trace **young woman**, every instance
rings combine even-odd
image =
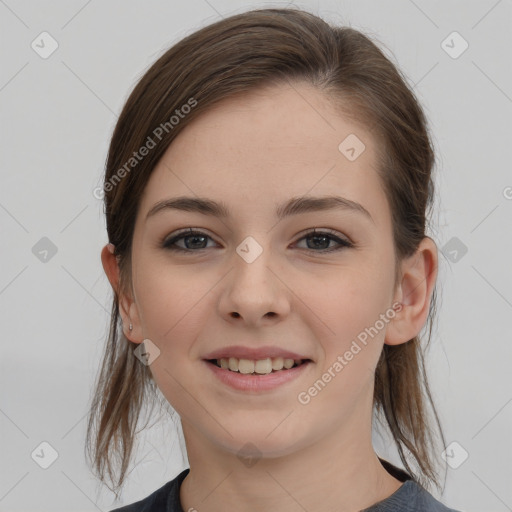
[[[295,9],[264,9],[231,16],[191,34],[162,55],[143,76],[127,100],[111,139],[104,184],[108,241],[100,256],[114,293],[111,328],[89,420],[87,444],[102,482],[106,472],[119,490],[127,471],[140,410],[159,389],[181,420],[190,467],[143,500],[116,511],[343,511],[449,511],[428,492],[429,484],[439,484],[434,447],[443,437],[427,385],[419,333],[434,312],[438,256],[435,242],[425,234],[428,210],[432,204],[434,155],[423,112],[397,69],[367,36],[351,28],[332,27],[314,15]],[[396,443],[405,469],[399,469],[377,455],[372,445],[372,419],[381,419]],[[112,460],[121,460],[120,477]]]

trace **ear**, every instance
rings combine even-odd
[[[428,317],[432,294],[437,277],[438,261],[437,245],[430,237],[425,237],[420,243],[416,252],[411,256],[403,261],[401,267],[401,281],[397,286],[395,294],[395,301],[402,303],[402,307],[398,309],[394,317],[389,324],[386,330],[385,343],[389,345],[397,345],[408,341],[418,335],[425,324]]]
[[[120,273],[119,269],[118,256],[114,255],[114,245],[110,243],[103,247],[101,254],[101,259],[104,270],[113,289],[119,300],[119,310],[122,320],[124,336],[129,340],[135,343],[141,343],[144,338],[141,332],[141,323],[139,317],[137,306],[131,295],[120,294],[119,279]],[[132,325],[132,331],[129,330],[130,322]]]

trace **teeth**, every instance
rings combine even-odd
[[[245,374],[254,373],[255,365],[254,361],[243,359],[242,359],[238,361],[238,371],[241,373]],[[230,364],[231,362],[231,357],[230,359]]]
[[[263,375],[271,373],[273,371],[278,371],[283,369],[290,369],[296,364],[298,365],[302,363],[302,359],[297,359],[297,360],[279,357],[273,358],[269,358],[258,360],[239,359],[232,357],[226,358],[217,359],[217,365],[224,369],[228,369],[232,371],[244,374],[252,374],[254,373]]]
[[[277,371],[282,369],[284,365],[284,361],[282,357],[279,357],[272,359],[272,369]]]
[[[294,360],[292,359],[284,359],[284,368],[289,369],[294,365]]]

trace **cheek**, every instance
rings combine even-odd
[[[329,278],[310,282],[302,291],[306,304],[324,324],[326,334],[341,340],[346,340],[356,335],[363,329],[373,324],[386,309],[390,285],[383,277],[373,272],[367,267],[362,269],[347,267],[331,273]]]
[[[332,273],[331,279],[322,281],[322,285],[310,283],[307,304],[316,312],[315,316],[308,315],[321,329],[314,327],[323,350],[323,358],[319,372],[327,372],[326,378],[334,383],[325,397],[327,403],[338,400],[339,392],[347,399],[358,394],[361,386],[370,385],[373,380],[373,373],[381,352],[385,337],[386,328],[391,318],[389,314],[389,298],[393,279],[384,272],[386,262],[382,261],[380,266],[377,262],[356,267],[344,268]],[[389,316],[382,319],[387,311]],[[337,378],[331,378],[334,373]],[[322,319],[319,323],[316,318]],[[344,388],[347,392],[341,393]]]
[[[140,271],[136,289],[137,305],[145,337],[152,339],[164,348],[175,339],[186,340],[191,338],[185,335],[185,330],[198,329],[198,320],[205,317],[205,309],[209,303],[208,291],[214,287],[216,280],[211,276],[204,275],[204,279],[199,278],[178,267],[150,265],[148,270]]]
[[[156,384],[167,400],[179,414],[188,417],[195,401],[190,399],[190,393],[198,397],[201,393],[196,388],[190,389],[190,370],[189,363],[193,361],[191,354],[196,340],[205,327],[205,323],[215,305],[209,292],[217,280],[208,278],[202,279],[190,275],[182,269],[166,267],[158,268],[155,264],[151,269],[140,273],[136,293],[140,318],[143,329],[143,336],[151,340],[160,349],[160,354],[149,367]]]
[[[311,291],[309,298],[313,304],[317,304],[320,318],[327,327],[322,331],[326,334],[319,338],[324,353],[318,369],[318,378],[326,384],[322,392],[322,398],[314,403],[318,410],[328,411],[337,409],[349,411],[359,402],[362,396],[370,397],[374,379],[374,372],[384,343],[386,324],[379,319],[387,310],[386,300],[388,296],[387,283],[377,280],[368,273],[357,275],[353,271],[351,276],[340,277],[337,281],[332,281],[322,292],[317,289]]]

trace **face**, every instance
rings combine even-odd
[[[161,352],[149,367],[160,390],[189,427],[220,449],[235,453],[248,441],[269,457],[284,455],[340,431],[341,426],[349,424],[356,430],[368,422],[372,400],[374,370],[385,340],[394,294],[394,255],[390,209],[376,170],[376,143],[368,131],[337,112],[327,98],[311,86],[298,84],[261,89],[242,98],[226,100],[192,122],[173,142],[153,172],[144,193],[135,226],[132,257],[133,303],[129,311],[141,341],[148,338]],[[288,351],[310,361],[296,369],[273,372],[272,377],[295,371],[294,377],[271,388],[236,389],[218,377],[220,371],[204,360],[214,351],[226,349],[228,354],[234,348]],[[221,204],[228,211],[226,216],[167,207],[147,216],[158,202],[181,197],[202,198]],[[337,197],[359,204],[355,207],[300,208],[277,215],[291,199]],[[364,152],[355,142],[354,135],[365,144]],[[259,378],[238,374],[237,380]]]

